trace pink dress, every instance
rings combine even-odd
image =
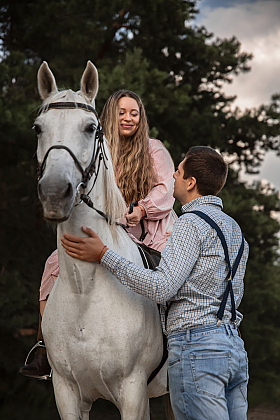
[[[171,231],[174,223],[177,217],[173,209],[174,200],[173,195],[174,181],[173,177],[174,171],[174,165],[171,156],[160,140],[150,139],[150,151],[153,162],[156,175],[156,183],[152,189],[146,197],[138,202],[139,205],[142,205],[146,212],[145,218],[143,219],[145,231],[147,234],[143,242],[146,245],[160,251],[164,249],[167,240],[169,236],[166,233]],[[41,282],[40,293],[40,300],[46,300],[51,291],[59,273],[58,260],[58,254],[56,249],[46,261],[45,267]],[[142,232],[140,222],[136,227],[128,229],[129,234],[139,240]]]

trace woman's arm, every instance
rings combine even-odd
[[[139,201],[138,204],[144,208],[146,214],[145,218],[152,220],[159,220],[164,218],[169,214],[173,207],[174,201],[173,195],[174,183],[173,175],[175,171],[172,159],[168,151],[160,141],[155,139],[150,139],[151,156],[153,162],[156,179],[156,184],[145,198]]]

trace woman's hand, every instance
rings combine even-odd
[[[133,212],[129,214],[129,209],[128,207],[127,212],[125,215],[126,221],[127,219],[127,224],[129,227],[133,227],[139,224],[140,220],[146,215],[145,209],[141,206],[137,206],[133,207]]]
[[[100,263],[100,261],[103,256],[108,249],[104,244],[97,234],[91,229],[86,227],[81,228],[90,237],[81,237],[64,234],[61,240],[61,244],[64,248],[67,254],[75,258],[85,261],[92,262],[96,262]]]

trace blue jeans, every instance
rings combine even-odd
[[[246,420],[247,414],[248,360],[243,341],[239,336],[237,330],[230,324],[221,324],[219,328],[214,324],[199,327],[171,334],[168,338],[169,355],[168,359],[169,363],[168,372],[171,403],[177,420]]]

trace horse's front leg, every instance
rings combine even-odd
[[[53,385],[56,403],[59,414],[62,420],[89,420],[89,412],[91,408],[90,404],[86,403],[81,403],[70,384],[66,379],[57,374],[57,373],[54,369],[52,376]]]
[[[132,375],[127,378],[122,382],[120,396],[118,403],[119,407],[118,407],[121,414],[121,420],[150,420],[149,400],[147,396],[147,378],[140,378],[138,373],[138,375]]]
[[[150,409],[149,400],[148,398],[146,411],[145,415],[144,420],[150,420]]]

